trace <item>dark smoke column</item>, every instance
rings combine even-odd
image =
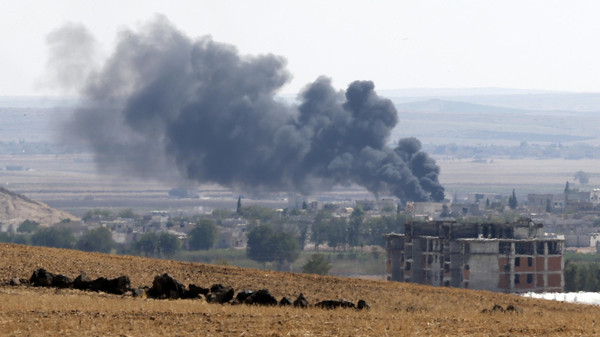
[[[290,107],[275,99],[276,93],[289,79],[284,59],[273,55],[241,56],[233,46],[215,42],[209,37],[191,39],[177,30],[163,17],[159,17],[138,31],[125,31],[121,35],[115,50],[105,63],[84,80],[80,91],[90,102],[77,110],[64,130],[70,141],[83,142],[92,147],[99,169],[163,180],[188,180],[217,183],[234,189],[248,191],[292,191],[306,194],[338,185],[356,183],[376,194],[390,192],[404,201],[443,200],[444,190],[438,181],[439,168],[427,154],[420,151],[420,142],[413,138],[400,140],[396,148],[387,147],[390,133],[397,123],[397,113],[391,101],[378,97],[371,81],[354,81],[345,92],[337,92],[326,77],[321,77],[301,91],[299,107]],[[57,44],[68,47],[74,33],[71,27],[53,33],[53,42],[62,37],[65,41]]]

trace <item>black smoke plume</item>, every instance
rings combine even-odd
[[[88,102],[77,110],[63,132],[72,140],[91,146],[100,169],[159,179],[183,178],[190,181],[211,182],[243,191],[293,191],[305,194],[339,185],[355,183],[363,186],[373,193],[391,193],[404,201],[443,200],[444,190],[438,181],[439,168],[427,154],[420,151],[421,143],[415,138],[401,139],[395,149],[386,145],[391,131],[397,123],[397,113],[392,102],[377,95],[371,81],[357,81],[350,84],[345,92],[335,91],[328,78],[322,77],[305,87],[299,96],[299,104],[291,107],[277,99],[275,94],[290,78],[284,58],[272,55],[250,56],[240,55],[233,46],[215,42],[210,37],[190,38],[173,27],[165,18],[160,17],[137,30],[121,31],[116,48],[106,62],[83,80],[80,87]],[[55,42],[62,36],[65,42],[72,41],[74,32],[72,27],[52,33],[54,45],[70,47],[68,43]],[[89,35],[79,32],[77,38]]]

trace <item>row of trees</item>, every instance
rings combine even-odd
[[[247,257],[261,263],[274,262],[281,270],[297,259],[301,250],[309,239],[313,241],[317,249],[325,243],[337,250],[345,250],[350,247],[369,245],[385,245],[383,235],[390,232],[402,232],[404,220],[403,215],[366,218],[362,209],[358,208],[347,218],[334,216],[331,211],[323,210],[317,213],[311,221],[307,211],[298,209],[281,213],[269,208],[256,206],[244,207],[239,206],[235,213],[248,220],[250,229],[247,245]],[[114,243],[110,230],[102,227],[89,230],[77,239],[71,230],[60,225],[41,229],[37,223],[30,221],[23,222],[19,227],[16,235],[4,234],[8,237],[0,237],[0,241],[5,241],[63,248],[74,248],[86,251],[94,251],[107,253],[115,250],[119,253],[134,254],[152,257],[171,257],[183,249],[192,250],[207,250],[214,247],[218,239],[220,219],[231,217],[231,212],[216,211],[214,215],[216,220],[197,217],[172,221],[191,221],[196,223],[195,227],[189,232],[186,241],[166,232],[148,232],[141,235],[129,246]],[[87,218],[115,216],[108,210],[91,210],[85,214]],[[119,213],[120,217],[137,217],[132,210],[126,210]],[[310,261],[309,267],[323,265],[321,260]]]
[[[600,292],[600,263],[596,262],[590,263],[583,263],[571,262],[567,260],[564,267],[565,292],[572,292],[582,291],[591,292]]]
[[[0,232],[0,242],[7,242],[59,248],[73,248],[85,251],[108,253],[115,249],[122,253],[129,253],[157,257],[167,257],[172,256],[183,248],[181,240],[176,236],[166,232],[160,233],[150,232],[142,234],[130,247],[120,246],[113,240],[111,231],[107,228],[101,227],[90,229],[77,239],[72,230],[59,224],[51,227],[42,227],[35,221],[26,220],[19,225],[15,233]],[[218,237],[218,229],[214,221],[207,219],[202,219],[190,233],[187,242],[188,249],[192,250],[209,249],[214,246]]]
[[[314,243],[317,250],[320,245],[327,243],[329,247],[336,249],[344,249],[347,247],[354,247],[366,245],[378,245],[384,247],[385,243],[383,235],[392,232],[403,233],[405,219],[405,215],[386,216],[374,217],[365,219],[365,214],[360,208],[356,208],[349,218],[335,217],[330,213],[325,212],[321,212],[316,216],[312,226],[312,230],[311,239]]]
[[[186,247],[183,246],[183,242],[175,235],[164,232],[160,233],[152,232],[144,233],[138,240],[133,243],[131,253],[152,257],[171,257],[184,248],[191,250],[207,250],[213,248],[217,241],[218,237],[218,228],[214,221],[209,219],[200,219],[193,229],[190,232],[185,243]]]
[[[117,217],[125,219],[136,219],[141,217],[133,211],[135,210],[129,208],[128,209],[124,209],[114,214],[110,209],[93,209],[86,212],[82,218],[85,222],[86,221],[94,217],[103,218]]]
[[[116,244],[112,238],[112,235],[109,229],[102,227],[89,230],[78,239],[76,239],[72,230],[68,228],[58,225],[57,226],[40,228],[36,222],[27,220],[22,223],[14,234],[4,232],[0,233],[0,242],[8,242],[22,244],[31,244],[37,246],[42,246],[60,248],[73,248],[81,250],[108,253],[114,248]]]
[[[367,245],[379,245],[383,247],[385,243],[383,235],[391,232],[402,233],[405,219],[403,215],[366,218],[363,210],[357,207],[348,218],[334,216],[331,212],[323,211],[317,212],[311,227],[311,239],[317,249],[325,243],[336,250],[345,250],[346,248]],[[281,270],[292,262],[296,260],[307,239],[308,225],[302,222],[282,221],[273,214],[268,217],[263,216],[264,223],[253,225],[248,235],[246,256],[251,259],[262,263],[275,262]],[[314,268],[319,269],[326,265],[320,256],[312,260],[307,268]]]

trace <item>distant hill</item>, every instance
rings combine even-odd
[[[476,96],[487,96],[510,95],[526,95],[549,94],[557,95],[566,94],[570,94],[570,92],[532,89],[497,88],[493,87],[485,87],[481,88],[411,88],[403,89],[381,90],[377,90],[380,95],[387,97],[453,97]]]
[[[396,105],[397,110],[401,112],[420,112],[425,113],[432,112],[439,113],[443,112],[450,113],[510,113],[516,114],[521,113],[528,113],[532,111],[527,110],[502,107],[478,104],[437,99],[428,99],[428,100],[405,103]]]
[[[16,227],[22,222],[26,220],[30,220],[38,222],[42,226],[49,226],[59,222],[64,219],[79,220],[76,216],[66,212],[52,208],[44,203],[32,200],[24,196],[0,187],[0,223],[5,224],[11,224]]]

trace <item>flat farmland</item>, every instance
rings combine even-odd
[[[162,182],[97,173],[91,154],[50,155],[21,155],[0,155],[0,183],[4,187],[80,216],[89,208],[117,208],[130,207],[145,211],[159,209],[188,213],[207,211],[216,208],[234,208],[240,193],[214,184],[200,184],[194,187],[198,194],[198,199],[173,199],[168,196],[169,189],[180,186],[175,182]],[[435,160],[441,169],[439,179],[449,195],[458,192],[477,192],[509,194],[514,188],[519,196],[529,193],[561,193],[567,180],[575,187],[590,189],[600,185],[600,160],[565,160],[561,159],[547,160],[496,158],[480,161],[442,157]],[[324,191],[308,197],[313,199],[351,202],[356,199],[373,198],[368,192],[359,186],[345,186],[329,191]],[[273,207],[288,207],[287,193],[244,196],[248,204],[257,204]],[[578,171],[589,173],[590,179],[587,187],[574,184],[574,174]]]
[[[15,192],[23,194],[32,199],[41,201],[53,207],[68,211],[75,215],[81,216],[90,208],[134,208],[140,213],[155,210],[166,210],[176,213],[196,213],[209,212],[213,209],[220,208],[235,209],[238,197],[243,194],[244,205],[259,205],[275,208],[288,207],[288,193],[268,193],[249,195],[214,184],[205,184],[192,185],[188,182],[163,182],[132,176],[122,176],[98,173],[92,157],[88,154],[46,155],[0,155],[0,185]],[[321,199],[351,202],[357,199],[371,198],[370,193],[358,186],[337,188],[319,195]],[[179,199],[169,197],[169,190],[182,187],[187,188],[196,193],[199,197]],[[299,196],[300,205],[304,200]]]
[[[519,159],[499,158],[489,159],[483,162],[469,159],[455,159],[439,158],[435,161],[441,167],[440,181],[447,191],[480,192],[509,194],[514,188],[518,194],[535,193],[561,193],[565,186],[566,181],[575,182],[574,175],[576,171],[583,171],[589,174],[589,183],[585,186],[576,186],[582,189],[588,189],[600,187],[600,160],[580,160],[546,159],[542,160],[528,159]]]
[[[598,335],[600,328],[596,321],[600,314],[600,307],[519,297],[515,295],[450,288],[439,288],[403,283],[266,271],[125,256],[118,256],[59,249],[2,244],[0,248],[0,275],[3,282],[0,286],[0,329],[5,336],[298,336],[531,336],[569,336],[573,335],[590,336]],[[361,298],[371,305],[369,312],[346,309],[327,310],[315,308],[269,307],[210,304],[201,299],[193,300],[157,300],[66,289],[40,288],[6,285],[11,277],[29,278],[33,270],[40,267],[73,277],[84,271],[92,278],[129,275],[133,287],[151,285],[154,276],[164,273],[169,273],[186,285],[190,283],[205,287],[218,283],[232,287],[236,290],[267,288],[278,299],[284,296],[295,298],[302,292],[312,305],[320,300],[343,298],[355,302]],[[506,308],[510,303],[520,310],[512,312],[488,311],[496,304]]]

